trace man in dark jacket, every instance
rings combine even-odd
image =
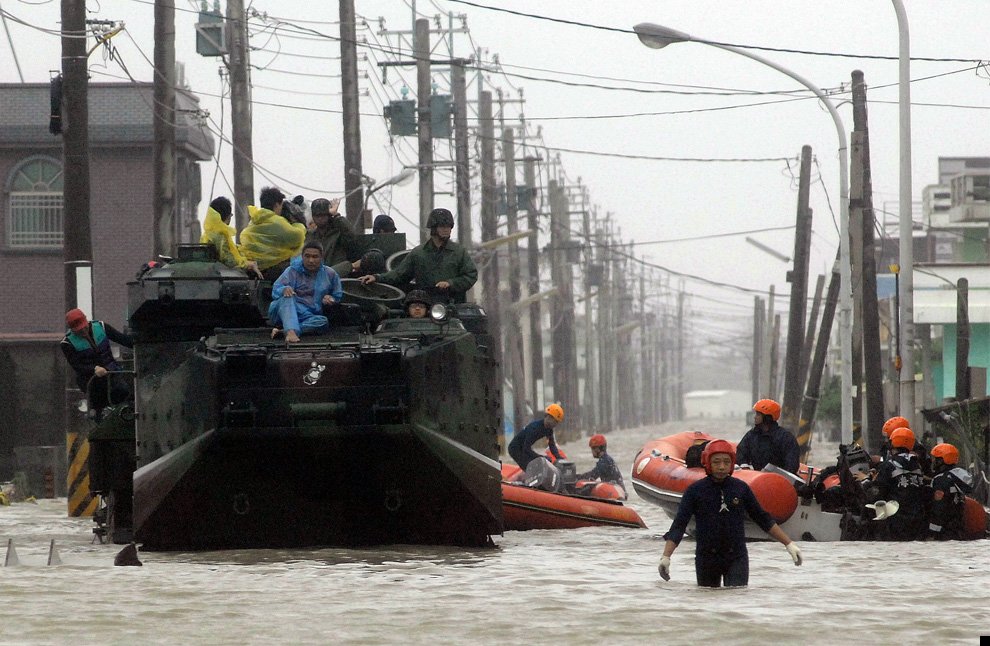
[[[547,438],[551,454],[558,460],[562,460],[563,456],[557,447],[553,433],[554,428],[563,420],[564,415],[563,408],[558,404],[554,403],[547,406],[544,417],[533,421],[521,431],[515,434],[508,448],[509,456],[524,470],[533,459],[543,459],[532,449],[533,443],[542,438]]]
[[[881,521],[877,534],[883,539],[908,541],[923,539],[927,533],[927,508],[930,492],[916,455],[912,453],[915,443],[914,433],[909,428],[899,428],[890,433],[891,455],[879,465],[874,480],[863,483],[867,498],[871,501],[898,502],[897,511],[883,518],[878,515],[877,519]]]
[[[613,458],[607,454],[607,440],[603,434],[595,434],[589,440],[589,447],[591,448],[593,457],[597,460],[596,466],[591,470],[576,476],[578,480],[597,480],[614,484],[624,488],[622,475]]]
[[[729,586],[744,586],[748,584],[749,566],[744,524],[746,515],[773,538],[785,546],[795,565],[802,565],[801,550],[790,539],[761,506],[750,488],[744,481],[731,477],[736,456],[732,445],[724,440],[712,440],[705,449],[701,458],[708,476],[691,484],[685,491],[679,505],[677,514],[664,538],[666,542],[658,570],[664,580],[670,580],[670,557],[678,546],[692,517],[696,520],[696,548],[695,563],[698,586],[712,587]]]
[[[108,394],[108,373],[122,370],[112,354],[110,343],[112,341],[129,348],[133,347],[133,342],[129,336],[118,331],[108,324],[101,321],[88,321],[86,315],[77,307],[66,312],[66,324],[69,329],[59,345],[68,362],[75,372],[79,389],[88,396],[90,409],[94,411],[98,420],[102,415],[102,411],[106,406],[120,403],[126,400],[130,392],[123,380],[111,382]]]
[[[768,464],[773,464],[796,475],[800,465],[798,444],[792,433],[777,424],[781,410],[780,404],[772,400],[764,399],[757,402],[753,408],[755,412],[755,425],[744,436],[737,446],[737,465],[748,465],[756,470],[761,470]]]
[[[931,452],[933,467],[936,473],[931,483],[932,497],[928,529],[931,536],[937,540],[960,540],[964,538],[965,531],[964,526],[965,498],[973,489],[973,475],[958,465],[960,451],[953,445],[945,442],[934,446]]]
[[[314,240],[320,243],[323,249],[323,262],[328,266],[334,267],[341,262],[354,259],[355,234],[352,225],[339,212],[339,199],[330,200],[323,198],[314,199],[310,206],[313,220],[313,224],[307,235],[307,240]]]
[[[466,301],[466,293],[477,280],[477,269],[465,248],[450,240],[454,222],[452,213],[448,209],[437,208],[430,213],[427,223],[432,235],[425,243],[411,250],[397,267],[387,273],[364,276],[360,279],[364,285],[378,281],[392,285],[401,285],[414,279],[417,287],[434,297],[435,302],[449,302],[462,303]]]

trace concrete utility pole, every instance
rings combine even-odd
[[[863,234],[862,191],[863,181],[862,146],[851,150],[850,179],[849,227],[850,271],[853,301],[851,382],[855,388],[852,394],[852,441],[861,446],[866,446],[863,436],[862,422],[865,403],[863,384],[863,261],[864,255]],[[860,208],[853,208],[854,197]]]
[[[614,339],[611,331],[614,326],[612,318],[612,293],[613,257],[610,246],[611,240],[607,233],[610,216],[606,216],[605,221],[596,233],[596,240],[603,266],[602,281],[598,294],[597,319],[599,360],[598,390],[600,406],[599,417],[604,428],[609,429],[614,427],[612,388],[614,383],[613,364],[611,351]]]
[[[789,277],[791,284],[785,365],[783,412],[784,426],[796,433],[803,386],[803,376],[801,372],[801,362],[804,333],[812,223],[809,205],[811,160],[812,150],[810,146],[804,145],[801,154],[794,248],[794,265]]]
[[[584,295],[585,367],[585,388],[584,395],[585,426],[590,430],[594,430],[600,427],[600,409],[596,402],[596,389],[597,373],[595,339],[592,322],[593,313],[592,300],[592,288],[587,279],[592,261],[591,210],[588,206],[587,188],[582,194],[582,236],[587,247],[587,253],[585,257],[585,291]]]
[[[451,64],[451,80],[454,104],[455,170],[458,242],[467,248],[472,246],[472,232],[471,211],[469,137],[468,130],[465,67],[467,61],[458,58]]]
[[[866,86],[862,72],[857,70],[852,73],[852,90],[854,125],[852,137],[852,156],[860,161],[861,171],[861,195],[856,207],[861,213],[862,239],[862,331],[865,413],[863,420],[866,425],[868,449],[878,449],[882,441],[881,430],[885,415],[883,392],[883,369],[881,361],[880,331],[876,284],[876,258],[874,246],[875,216],[872,203],[872,182],[866,97]]]
[[[520,323],[521,311],[513,310],[507,322],[506,328],[511,379],[514,391],[514,407],[515,424],[521,424],[527,417],[526,407],[527,393],[524,366],[524,340]],[[502,152],[505,171],[505,181],[507,200],[507,235],[518,233],[518,203],[515,174],[515,151],[514,130],[510,128],[503,128],[502,137]],[[518,241],[514,240],[509,243],[508,251],[509,259],[508,267],[509,275],[510,301],[514,304],[521,300],[521,270]]]
[[[154,113],[154,204],[153,255],[171,255],[175,246],[176,166],[175,125],[175,13],[174,0],[156,0],[154,8],[154,59],[155,71],[153,79]]]
[[[752,399],[754,403],[763,397],[763,389],[760,383],[763,377],[763,367],[761,363],[763,359],[763,343],[766,338],[765,328],[767,316],[765,302],[758,296],[753,296],[753,361],[750,371],[750,377],[752,385]]]
[[[227,19],[227,47],[229,54],[229,78],[231,94],[231,119],[234,186],[234,204],[236,228],[240,231],[249,223],[247,205],[254,204],[252,116],[249,74],[249,56],[245,15],[243,0],[228,0],[226,5]]]
[[[88,88],[86,34],[86,8],[84,0],[62,0],[61,7],[62,28],[65,34],[62,39],[63,104],[62,109],[63,165],[64,170],[63,215],[64,303],[66,310],[80,306],[89,316],[94,316],[92,288],[92,253],[90,219],[90,171],[88,139]]]
[[[540,292],[539,247],[538,236],[539,230],[535,164],[536,158],[526,156],[524,163],[524,176],[527,188],[527,223],[531,233],[528,240],[527,258],[528,262],[528,296],[534,296]],[[539,385],[544,376],[543,366],[542,318],[540,300],[535,298],[529,307],[530,340],[531,388],[534,411],[539,411],[542,401]]]
[[[492,98],[490,92],[482,92],[478,110],[479,120],[481,159],[481,240],[485,242],[497,238],[495,179],[494,174],[494,125],[492,115]],[[497,261],[497,251],[493,249],[484,264],[482,271],[482,285],[492,341],[494,358],[501,366],[502,358],[502,330],[499,288],[499,265]],[[497,383],[502,384],[501,370],[500,368]]]
[[[94,317],[90,215],[90,171],[88,137],[88,91],[86,33],[86,8],[84,0],[61,0],[62,40],[62,83],[63,189],[63,210],[64,305],[66,310],[79,306],[90,317]],[[78,411],[79,396],[71,368],[65,371],[64,414],[63,421],[66,435],[68,514],[75,517],[92,512],[92,495],[76,482],[84,472],[85,458],[81,456],[88,434],[89,425]]]
[[[416,61],[417,79],[417,97],[419,168],[419,202],[420,242],[424,244],[429,237],[426,223],[429,213],[434,209],[433,178],[433,152],[430,103],[432,90],[430,54],[430,42],[429,19],[417,19],[415,23],[414,46],[414,57]]]
[[[354,0],[339,0],[342,104],[344,173],[344,184],[346,197],[345,208],[346,219],[360,231],[364,231],[365,223],[363,216],[364,194],[362,187],[362,169],[359,95],[356,44],[356,32]]]
[[[763,330],[764,336],[761,346],[759,390],[758,398],[776,398],[773,389],[773,374],[774,370],[773,359],[773,338],[775,298],[775,286],[771,285],[767,302],[766,316],[763,320],[764,325]]]
[[[566,258],[566,250],[568,243],[567,229],[568,209],[568,202],[564,189],[559,185],[557,180],[550,180],[549,189],[551,208],[551,265],[553,272],[553,283],[559,292],[552,305],[551,318],[553,356],[553,380],[554,398],[562,402],[574,419],[580,419],[580,408],[577,396],[576,377],[571,357],[574,353],[573,338],[573,303],[570,268]]]

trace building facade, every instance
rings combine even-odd
[[[64,195],[62,137],[49,133],[50,85],[42,84],[0,84],[0,262],[4,275],[0,290],[0,364],[3,368],[0,410],[6,431],[0,433],[0,480],[10,479],[14,467],[14,447],[28,445],[64,444],[65,369],[57,346],[64,332],[63,207],[73,196]],[[123,330],[127,315],[126,284],[153,254],[153,90],[151,84],[92,83],[88,90],[89,113],[91,208],[90,218],[93,260],[94,301],[91,315]],[[176,210],[170,233],[175,242],[199,241],[199,207],[201,200],[199,162],[212,158],[215,140],[197,118],[198,99],[187,91],[176,92]]]

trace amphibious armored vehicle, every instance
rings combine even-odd
[[[403,293],[396,288],[346,279],[343,303],[329,307],[330,334],[304,337],[295,345],[273,338],[265,316],[265,290],[246,276],[215,261],[207,246],[181,246],[177,259],[129,283],[130,329],[134,338],[136,463],[133,479],[133,525],[135,540],[148,549],[181,550],[386,544],[390,543],[484,545],[503,528],[497,436],[501,413],[495,363],[488,351],[485,312],[477,305],[434,306],[431,319],[407,319],[398,310]]]

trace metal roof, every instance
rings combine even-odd
[[[153,86],[149,83],[89,83],[88,92],[90,141],[95,146],[136,145],[152,145],[154,140],[153,115]],[[61,144],[61,136],[49,133],[50,103],[50,85],[46,83],[30,83],[24,84],[0,83],[0,147],[50,146],[54,142]],[[177,90],[176,95],[176,146],[199,161],[211,159],[214,146],[214,138],[208,129],[200,126],[194,112],[199,108],[199,99],[189,91]]]

